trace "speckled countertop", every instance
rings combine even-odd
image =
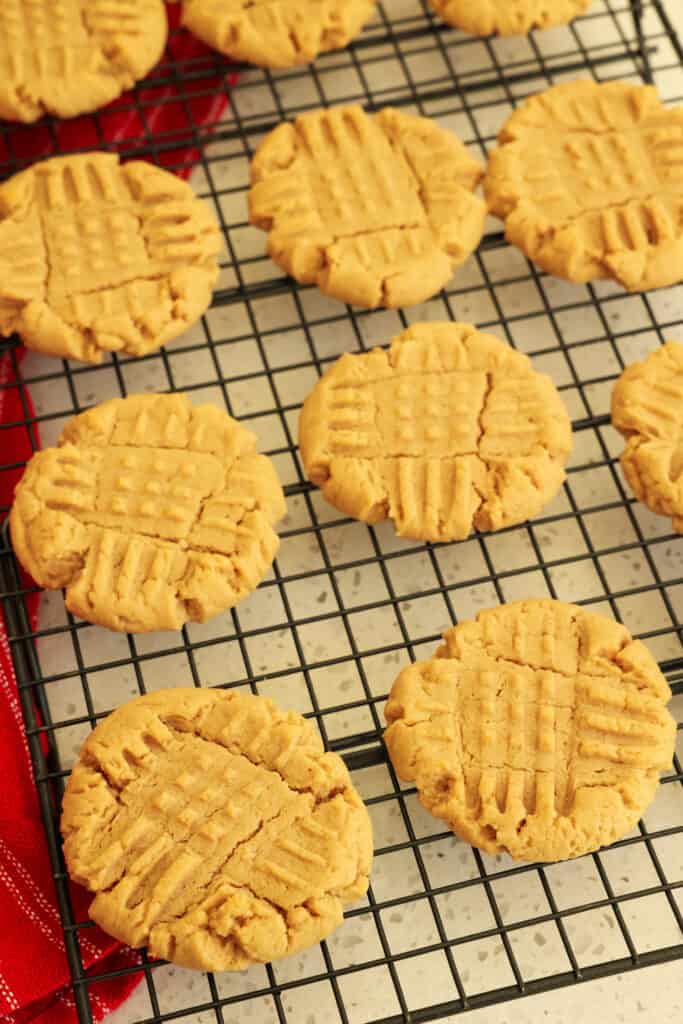
[[[505,874],[513,864],[503,857],[476,857],[468,846],[444,834],[410,795],[404,800],[410,827],[423,840],[419,864],[404,846],[408,828],[395,800],[377,801],[371,807],[377,848],[399,846],[376,860],[372,881],[375,900],[384,901],[411,894],[417,898],[380,911],[386,944],[396,954],[438,943],[433,905],[423,898],[422,870],[434,888],[462,880],[464,888],[435,897],[447,939],[484,932],[495,924],[482,884],[467,885],[485,873],[505,924],[546,914],[549,890],[558,910],[604,898],[604,883],[592,858],[547,867],[545,873]],[[310,532],[287,537],[277,562],[282,576],[318,572],[314,579],[286,584],[292,616],[303,619],[344,602],[359,650],[400,645],[402,636],[377,564],[337,571],[335,593],[324,569],[324,555],[337,565],[373,557],[369,532],[360,524],[333,525],[337,515],[314,496],[317,521],[326,525],[324,553]],[[614,1024],[641,1020],[670,1024],[683,1020],[683,970],[675,962],[461,1014],[456,1019],[481,1024]],[[521,569],[500,583],[504,600],[547,593],[532,539],[543,557],[580,559],[551,570],[552,584],[561,599],[592,599],[594,609],[609,612],[604,590],[572,519],[486,537],[487,554],[495,570]],[[295,669],[299,664],[277,586],[262,587],[238,609],[241,631],[272,625],[272,634],[247,638],[243,650],[234,639],[224,639],[225,621],[189,627],[190,640],[218,640],[194,651],[194,665],[204,686],[245,677],[245,654],[255,676]],[[177,388],[201,383],[193,399],[222,401],[215,359],[226,379],[237,364],[243,374],[262,366],[241,303],[210,310],[211,329],[225,338],[245,337],[224,349],[186,348],[204,342],[200,324],[166,350]],[[283,404],[298,404],[316,378],[313,365],[292,373],[278,367],[308,359],[300,332],[283,329],[294,317],[289,295],[251,303],[260,330],[269,331],[266,354]],[[312,980],[327,969],[319,947],[273,966],[272,979],[281,984],[300,979],[304,984],[283,990],[281,1008],[289,1024],[335,1024],[340,1019],[330,983]],[[375,729],[353,662],[342,661],[310,671],[320,707],[351,706],[324,718],[329,740]],[[94,711],[107,710],[139,692],[133,666],[91,672],[86,666],[131,655],[128,638],[87,627],[78,633]],[[563,919],[580,967],[629,955],[612,908],[604,906]],[[177,1013],[182,1024],[217,1024],[214,1010],[190,1010],[212,999],[206,976],[164,965],[153,973],[161,1013]],[[386,966],[340,975],[339,987],[351,1024],[361,1024],[400,1012]],[[571,968],[553,921],[508,933],[520,971],[529,982]],[[498,935],[454,946],[462,984],[471,994],[515,983]],[[398,961],[398,978],[412,1009],[458,997],[442,950]],[[255,997],[223,1007],[223,1023],[276,1024],[279,1018],[263,967],[242,974],[215,976],[220,997],[254,991]],[[67,633],[41,642],[40,656],[53,673],[75,673],[48,689],[53,718],[62,721],[85,713],[77,658]],[[622,903],[621,910],[639,952],[682,942],[680,931],[662,893]],[[383,950],[372,916],[360,907],[328,941],[325,955],[336,969],[382,958]],[[160,634],[135,640],[136,653],[155,656],[138,663],[147,688],[188,684],[188,664],[175,636]],[[435,588],[434,562],[394,538],[385,524],[376,530],[376,544],[394,556],[388,569],[397,596]],[[616,896],[657,885],[652,862],[640,843],[601,853],[600,862]],[[535,308],[532,281],[498,289],[498,300],[517,344],[531,355],[544,347],[546,317],[525,325],[524,316]],[[237,416],[266,411],[250,420],[265,450],[283,448],[282,423],[268,411],[267,386],[257,377],[227,386]],[[618,611],[633,632],[663,631],[650,643],[658,659],[681,655],[657,592],[648,599],[623,597]],[[657,345],[656,332],[642,329],[640,300],[625,296],[603,307],[626,363]],[[669,524],[639,507],[634,512],[662,580],[679,580],[683,575],[683,541],[669,539]],[[309,665],[349,654],[348,640],[336,617],[296,632]],[[437,548],[435,558],[445,583],[488,576],[477,541]],[[401,617],[410,637],[430,637],[450,620],[441,594],[400,602]],[[627,552],[602,559],[604,577],[613,592],[647,582],[653,570],[635,543]],[[585,517],[592,543],[598,548],[634,542],[633,524],[622,509]],[[570,489],[579,508],[614,501],[614,481],[605,469],[574,473]],[[286,677],[259,682],[259,691],[303,712],[313,710],[302,676],[293,670]],[[618,366],[607,342],[573,350],[574,371],[593,379],[616,374]],[[683,822],[683,787],[666,785],[645,817],[647,828],[662,829]],[[232,207],[245,198],[230,189],[245,176],[247,160],[211,164],[226,218],[243,219]],[[399,649],[362,659],[373,694],[385,694],[406,654]],[[107,364],[74,380],[79,402],[86,404],[118,394],[115,374]],[[136,390],[167,389],[168,379],[161,358],[122,365],[127,386]],[[537,357],[535,365],[554,376],[574,417],[584,416],[565,357],[559,352]],[[324,359],[358,343],[347,321],[312,332],[317,354]],[[489,581],[457,589],[457,614],[462,619],[499,600]],[[31,385],[37,411],[46,414],[70,406],[65,384],[52,380]],[[393,792],[385,764],[354,772],[354,780],[366,799]],[[126,1004],[107,1019],[109,1024],[135,1024],[153,1013],[144,983]],[[683,288],[650,295],[651,307],[659,322],[683,321]],[[598,333],[588,304],[561,318],[564,337],[578,341]],[[362,320],[365,339],[383,344],[401,327],[395,313],[376,313]],[[480,324],[492,320],[486,291],[473,288],[458,305],[457,316]],[[670,878],[683,878],[681,835],[657,840],[657,853]],[[508,247],[486,254],[491,279],[525,271],[520,255]],[[262,254],[264,236],[245,227],[230,239],[239,260]],[[64,764],[72,762],[88,726],[60,728],[57,739]],[[579,467],[594,461],[595,432],[578,432],[572,464]],[[42,602],[41,625],[64,624],[62,595],[47,594]],[[323,318],[335,305],[309,290],[301,294],[306,316]],[[304,500],[289,500],[285,531],[311,524]],[[611,382],[585,389],[594,416],[607,411]],[[549,280],[545,288],[553,304],[573,301],[581,290]],[[436,300],[408,313],[410,319],[442,319],[444,309]],[[683,617],[683,585],[672,586],[667,597],[679,620]],[[666,95],[683,94],[683,72],[666,74]],[[240,115],[264,100],[256,90],[239,94]],[[28,376],[48,371],[49,361],[30,354],[25,362]],[[296,481],[288,454],[276,457],[284,483]],[[50,444],[62,426],[58,417],[44,424],[43,444]],[[670,0],[665,5],[683,33],[683,4]],[[353,614],[354,607],[375,601],[386,603],[373,614]],[[602,435],[612,454],[619,452],[618,438],[607,427]],[[550,515],[570,507],[564,493],[548,509]],[[479,282],[470,261],[461,272],[463,281]],[[510,57],[516,44],[501,40],[499,57]],[[414,645],[417,657],[433,651],[432,642]],[[200,170],[193,181],[200,192],[207,186]],[[683,697],[678,697],[673,711],[683,718]],[[387,0],[405,9],[416,0]],[[683,341],[681,325],[667,333]],[[549,48],[562,29],[547,34]],[[616,10],[616,0],[595,0]],[[418,58],[411,69],[419,82]]]

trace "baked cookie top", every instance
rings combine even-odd
[[[161,59],[168,33],[166,14],[162,0],[4,0],[0,6],[0,118],[14,121],[33,122],[46,113],[67,118],[98,109],[113,100],[145,75]]]
[[[270,459],[256,453],[256,437],[224,412],[210,405],[193,407],[184,394],[136,395],[103,403],[67,422],[57,447],[35,453],[17,487],[10,522],[13,545],[19,561],[41,587],[66,589],[66,607],[88,621],[119,631],[136,632],[181,628],[186,621],[203,621],[236,604],[256,587],[274,560],[279,541],[272,527],[286,511],[282,489]]]
[[[370,308],[407,306],[426,300],[445,286],[453,271],[477,247],[483,232],[487,206],[473,193],[484,171],[452,133],[442,130],[433,121],[387,108],[372,116],[357,106],[321,109],[298,117],[294,123],[283,123],[267,136],[252,161],[249,200],[251,223],[269,232],[267,249],[274,260],[301,284],[317,284],[321,291],[343,301]]]
[[[448,23],[469,33],[481,36],[493,34],[506,36],[526,34],[533,29],[543,29],[567,23],[588,9],[593,0],[537,0],[455,0],[430,0],[431,7]]]
[[[395,682],[385,711],[389,726],[384,736],[390,756],[400,778],[416,784],[421,803],[460,837],[489,853],[506,852],[517,859],[551,861],[579,856],[611,842],[630,831],[654,796],[661,771],[671,765],[677,725],[665,707],[671,692],[649,650],[616,622],[578,607],[551,600],[525,600],[480,613],[477,618],[447,630],[435,659],[417,663],[404,670]]]
[[[300,421],[299,444],[306,473],[331,504],[353,517],[372,524],[391,517],[398,535],[435,542],[467,538],[472,529],[491,530],[521,522],[536,514],[556,494],[565,477],[564,466],[572,445],[571,424],[565,408],[550,378],[534,371],[528,358],[494,337],[459,323],[420,323],[408,328],[385,350],[343,355],[325,374],[304,403]]]
[[[358,34],[374,12],[376,0],[182,0],[182,23],[208,45],[234,59],[265,67],[287,68],[313,61],[319,54],[345,47]]]
[[[683,534],[683,344],[671,341],[649,354],[645,360],[633,364],[625,369],[615,386],[612,397],[612,425],[628,440],[621,458],[621,464],[627,479],[638,499],[655,512],[672,518],[674,531]]]
[[[71,877],[96,895],[89,914],[106,932],[133,947],[147,945],[151,954],[190,968],[218,971],[237,970],[292,954],[321,940],[342,922],[343,905],[364,895],[373,856],[370,818],[339,755],[325,752],[315,727],[294,712],[280,712],[270,700],[237,692],[180,688],[155,692],[125,704],[100,723],[85,743],[65,791],[61,824],[65,857]]]
[[[664,108],[654,87],[618,82],[599,84],[588,80],[558,85],[523,102],[504,126],[499,136],[500,147],[491,153],[485,188],[491,211],[505,220],[506,237],[546,271],[578,283],[610,277],[631,291],[671,285],[683,278],[683,166],[677,156],[683,141],[683,108]]]
[[[97,152],[50,159],[36,164],[0,184],[0,335],[18,332],[27,347],[44,353],[96,363],[109,351],[139,356],[162,345],[194,323],[208,306],[218,273],[217,256],[222,246],[220,233],[209,204],[197,198],[188,184],[172,174],[140,160],[120,165],[117,155]]]

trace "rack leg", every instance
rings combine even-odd
[[[631,0],[631,9],[635,32],[638,43],[638,49],[642,62],[641,75],[645,83],[653,85],[654,79],[648,49],[646,44],[642,26],[643,18],[643,0]]]

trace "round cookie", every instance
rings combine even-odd
[[[576,857],[617,840],[632,829],[658,789],[659,772],[671,766],[677,725],[665,707],[672,693],[648,649],[614,621],[581,608],[550,600],[525,600],[489,610],[448,630],[434,660],[419,662],[404,670],[395,682],[386,709],[386,746],[400,778],[416,784],[421,803],[465,841],[490,853],[507,853],[520,860],[553,861]]]
[[[534,29],[544,29],[569,22],[588,9],[594,0],[555,0],[551,3],[546,0],[479,0],[475,3],[470,0],[430,0],[431,6],[446,22],[471,34],[481,36],[494,34],[505,36],[526,34]]]
[[[493,530],[525,521],[538,513],[560,488],[565,478],[564,467],[573,442],[568,414],[550,378],[534,371],[528,358],[494,337],[459,323],[425,323],[412,325],[394,340],[389,349],[342,356],[325,374],[303,404],[298,439],[308,479],[320,487],[326,500],[346,514],[371,524],[391,517],[399,536],[432,541],[463,540],[474,529]]]
[[[203,621],[238,603],[258,585],[273,561],[280,542],[272,527],[286,512],[282,489],[270,459],[256,453],[256,437],[220,409],[209,405],[193,407],[185,395],[138,395],[107,401],[67,422],[58,446],[34,454],[16,490],[10,521],[13,545],[19,561],[41,587],[66,589],[66,605],[76,616],[111,629],[135,633],[180,628],[188,621]]]
[[[67,118],[98,109],[116,98],[146,75],[162,56],[168,33],[166,13],[161,0],[4,0],[0,6],[0,117],[12,121],[33,122],[46,113]]]
[[[286,68],[311,62],[321,53],[344,48],[358,34],[374,12],[376,0],[255,0],[182,0],[182,24],[208,45],[235,60],[272,68]]]
[[[147,946],[151,954],[187,967],[210,971],[239,970],[295,953],[323,939],[341,923],[344,905],[365,895],[372,858],[372,834],[369,816],[339,755],[325,752],[316,729],[296,712],[280,712],[270,700],[232,691],[184,689],[160,690],[125,704],[100,723],[84,744],[65,791],[61,824],[68,874],[96,895],[88,913],[107,933],[133,947]]]
[[[683,343],[668,342],[642,360],[627,367],[615,385],[612,397],[612,425],[628,440],[621,458],[623,471],[637,498],[655,512],[672,518],[674,531],[683,534]]]
[[[374,115],[354,106],[320,110],[299,116],[294,123],[282,123],[266,137],[251,163],[250,222],[268,232],[268,251],[273,260],[301,284],[317,284],[321,291],[342,301],[369,308],[407,306],[429,299],[447,283],[453,272],[478,246],[484,227],[487,205],[473,193],[484,172],[454,135],[439,128],[433,121],[387,108]]]
[[[484,189],[492,212],[505,220],[506,237],[545,271],[578,283],[610,277],[631,291],[667,286],[683,279],[683,165],[677,157],[683,142],[683,107],[665,108],[653,87],[620,82],[598,84],[588,80],[558,85],[523,102],[504,126],[499,136],[500,147],[492,152]]]
[[[139,160],[120,165],[117,155],[96,152],[50,159],[36,164],[0,184],[0,335],[18,332],[27,347],[46,354],[98,363],[108,351],[137,356],[149,352],[185,331],[207,309],[218,274],[217,256],[223,245],[210,205],[196,197],[189,185],[171,173]]]

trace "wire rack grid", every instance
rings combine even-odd
[[[376,856],[369,896],[327,942],[301,956],[234,976],[191,974],[142,957],[129,971],[144,973],[144,983],[113,1019],[118,1024],[231,1022],[253,1014],[263,1024],[317,1021],[357,1024],[442,1020],[471,1009],[683,956],[683,745],[639,828],[609,849],[576,861],[542,867],[481,854],[455,838],[421,810],[413,789],[399,784],[381,743],[383,701],[396,673],[408,659],[432,654],[441,629],[488,606],[523,596],[554,596],[612,614],[650,645],[674,689],[673,713],[683,723],[683,547],[665,522],[634,501],[618,472],[619,441],[609,425],[609,390],[623,366],[669,337],[683,339],[683,288],[628,297],[612,285],[576,286],[546,277],[507,244],[493,220],[479,250],[439,297],[407,312],[368,312],[347,308],[289,280],[264,256],[264,237],[246,223],[247,162],[263,135],[285,117],[331,102],[356,101],[373,110],[389,103],[440,120],[483,156],[515,102],[545,86],[579,76],[655,80],[666,100],[681,99],[683,53],[660,1],[600,0],[572,25],[514,40],[473,39],[444,26],[421,0],[386,0],[356,44],[304,68],[280,73],[247,69],[228,87],[234,68],[217,56],[175,60],[173,31],[165,60],[114,109],[135,119],[136,138],[107,142],[107,110],[88,118],[93,143],[183,170],[183,151],[192,146],[201,154],[191,181],[214,205],[224,231],[227,250],[213,304],[200,324],[162,351],[137,360],[114,357],[97,368],[28,355],[21,363],[16,338],[3,343],[17,377],[12,384],[26,414],[20,422],[35,446],[53,443],[67,418],[96,400],[143,390],[185,390],[197,401],[214,401],[251,426],[275,461],[289,500],[275,569],[255,594],[231,613],[173,634],[134,637],[108,633],[66,615],[60,594],[43,594],[38,626],[33,630],[26,604],[34,590],[23,582],[4,531],[0,553],[3,605],[45,825],[80,1021],[92,1021],[91,983],[105,974],[84,975],[80,946],[91,924],[76,918],[59,845],[58,809],[65,778],[83,737],[109,710],[140,692],[175,684],[249,688],[314,717],[328,747],[343,754],[374,819]],[[524,526],[449,546],[398,541],[388,526],[372,528],[341,518],[304,479],[295,444],[298,409],[314,381],[341,352],[385,343],[411,320],[451,318],[474,322],[532,355],[536,367],[552,374],[572,414],[576,445],[564,491],[541,516]],[[0,125],[0,177],[26,164],[26,129]],[[230,90],[230,107],[209,131],[194,123],[192,102],[219,89]],[[159,102],[173,104],[185,127],[154,133],[150,113]],[[40,125],[46,154],[73,150],[49,118]],[[0,442],[0,472],[16,471],[11,451]]]

